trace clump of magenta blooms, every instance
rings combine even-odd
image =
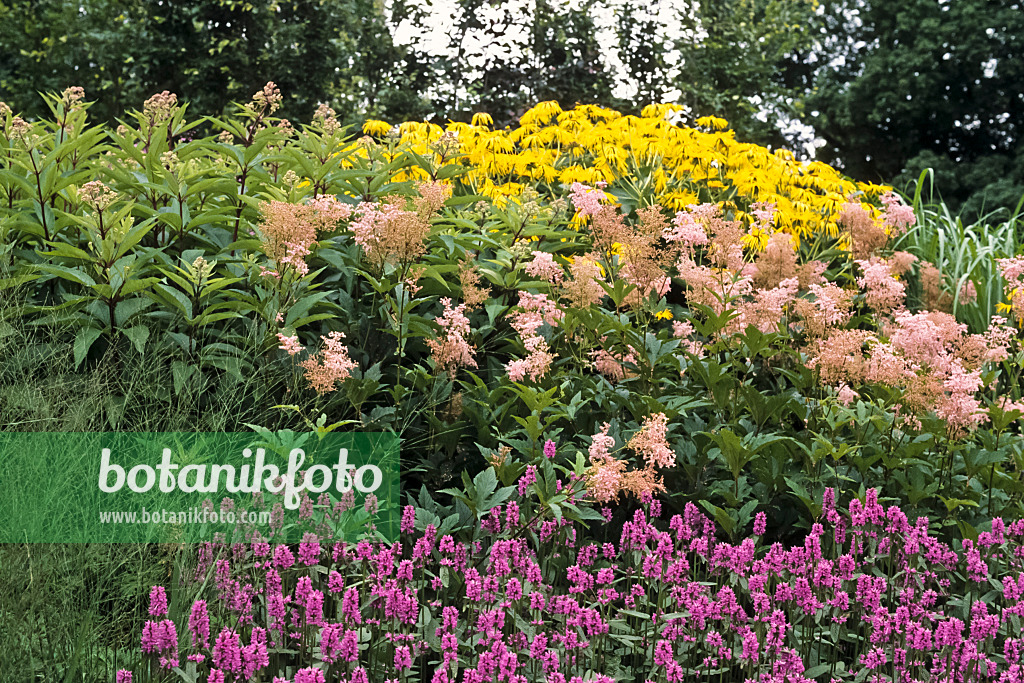
[[[403,509],[400,542],[336,542],[307,533],[300,544],[272,544],[257,536],[245,543],[202,544],[195,568],[176,587],[180,605],[172,616],[165,587],[153,587],[141,643],[144,663],[135,673],[153,680],[250,681],[281,683],[364,683],[383,681],[535,683],[730,681],[765,683],[880,681],[1023,682],[1024,630],[1024,520],[1006,526],[999,517],[973,541],[943,542],[925,517],[911,518],[897,506],[884,507],[873,489],[840,508],[834,489],[826,489],[818,517],[802,544],[791,547],[763,542],[767,517],[758,512],[750,535],[734,545],[723,541],[715,524],[689,502],[681,514],[664,514],[661,501],[647,494],[616,542],[592,543],[581,523],[534,515],[529,484],[501,506],[491,509],[464,542],[440,533],[428,515],[410,505]],[[117,683],[132,683],[133,671],[118,672]]]

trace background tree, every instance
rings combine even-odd
[[[555,100],[564,108],[572,107],[576,102],[613,106],[619,103],[612,97],[611,76],[602,57],[592,16],[593,7],[575,9],[568,3],[533,0],[523,3],[504,2],[492,3],[485,0],[461,0],[458,12],[448,32],[448,53],[435,58],[439,79],[433,100],[438,120],[469,120],[473,112],[484,111],[491,114],[497,127],[513,124],[523,112],[538,101]]]
[[[975,216],[983,209],[1014,206],[1024,192],[1024,145],[1020,144],[1024,121],[1024,97],[1019,90],[1024,78],[1024,8],[1017,2],[907,0],[886,3],[855,0],[826,0],[818,21],[821,55],[807,106],[818,114],[811,120],[826,144],[818,156],[860,179],[910,181],[925,167],[936,168],[937,188],[950,205]]]
[[[308,120],[319,102],[345,103],[356,121],[368,112],[423,110],[426,102],[419,102],[423,67],[394,45],[381,5],[371,0],[86,0],[70,4],[57,0],[0,0],[0,46],[0,97],[16,110],[32,117],[42,113],[44,106],[37,92],[56,91],[79,84],[96,103],[91,113],[100,119],[113,120],[127,109],[140,106],[153,93],[168,89],[186,99],[197,113],[220,114],[231,101],[246,101],[270,79],[279,86],[285,98],[281,114],[301,120]]]

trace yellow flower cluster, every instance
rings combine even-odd
[[[827,164],[797,160],[789,150],[772,151],[759,145],[738,142],[725,120],[713,116],[698,119],[694,128],[676,125],[669,118],[682,108],[677,105],[649,105],[638,118],[595,105],[580,105],[564,112],[555,101],[539,103],[522,116],[518,127],[492,131],[492,117],[476,113],[470,123],[449,123],[446,129],[458,135],[461,161],[473,169],[460,179],[472,191],[497,200],[518,196],[526,185],[541,186],[579,182],[592,185],[604,180],[611,187],[634,188],[673,212],[694,204],[713,200],[740,219],[754,223],[745,211],[754,202],[771,202],[777,207],[776,226],[802,240],[824,232],[838,237],[837,215],[850,195],[859,194],[862,200],[871,200],[888,191],[890,187],[851,181]],[[409,122],[400,125],[402,140],[423,153],[445,130],[435,124]],[[392,127],[382,121],[369,121],[363,132],[380,135]]]

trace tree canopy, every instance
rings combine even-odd
[[[827,143],[818,155],[862,179],[911,180],[924,168],[936,168],[939,188],[947,202],[975,213],[999,206],[1013,206],[1024,193],[1024,145],[1020,144],[1024,123],[1024,58],[1024,7],[1014,2],[906,0],[896,3],[829,0],[823,4],[819,24],[823,55],[829,61],[818,70],[808,98],[808,109],[819,113],[809,120]]]
[[[726,119],[743,140],[800,151],[810,131],[825,142],[816,155],[859,179],[904,182],[932,167],[944,200],[969,212],[1014,205],[1024,192],[1024,97],[1019,86],[1024,80],[1024,13],[1020,3],[977,0],[681,0],[653,4],[627,0],[597,0],[587,5],[559,0],[456,0],[447,28],[447,50],[442,54],[394,40],[394,28],[403,20],[419,27],[436,22],[434,5],[408,0],[49,0],[0,0],[0,99],[30,119],[45,111],[39,92],[56,92],[75,84],[86,88],[94,117],[110,122],[164,89],[178,94],[201,114],[219,115],[231,101],[246,101],[270,79],[284,93],[283,116],[308,121],[319,102],[329,103],[348,124],[375,117],[390,120],[469,120],[475,111],[487,111],[500,128],[513,122],[534,102],[556,99],[565,108],[579,102],[600,104],[633,114],[650,102],[673,101],[687,106],[690,119],[712,114]],[[601,15],[611,17],[610,28],[597,26]],[[627,97],[619,87],[625,79],[632,87]]]

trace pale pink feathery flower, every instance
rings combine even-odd
[[[606,292],[601,285],[602,271],[595,257],[588,255],[574,258],[569,267],[569,272],[573,279],[563,282],[562,288],[564,295],[575,306],[579,308],[586,308],[602,299]]]
[[[966,280],[961,287],[958,300],[960,304],[965,305],[976,303],[978,295],[976,287],[972,280]]]
[[[900,276],[910,271],[914,264],[918,261],[918,257],[906,251],[897,251],[892,254],[890,265],[893,273]]]
[[[428,339],[426,343],[431,350],[436,366],[446,371],[450,376],[454,376],[460,367],[476,368],[477,364],[474,358],[474,351],[466,339],[470,332],[470,324],[468,319],[465,315],[465,303],[453,307],[451,298],[445,297],[440,300],[444,308],[444,313],[435,320],[441,330],[439,337],[434,339]]]
[[[610,424],[605,421],[599,433],[592,435],[592,442],[588,451],[589,455],[592,460],[609,456],[614,445],[614,438],[608,435]]]
[[[886,261],[878,259],[869,260],[855,260],[864,273],[857,280],[858,286],[865,290],[865,302],[871,308],[880,313],[888,313],[902,306],[904,301],[905,293],[905,284],[892,277],[891,267]]]
[[[1024,255],[1020,255],[1010,258],[1005,258],[997,259],[997,264],[1000,270],[1002,277],[1009,283],[1019,283],[1024,277]]]
[[[891,343],[876,343],[872,345],[870,355],[867,362],[865,377],[869,381],[893,387],[905,386],[907,382],[914,378],[919,367],[911,363],[896,351]]]
[[[344,334],[337,331],[331,331],[328,336],[320,336],[325,346],[317,354],[301,362],[300,366],[306,370],[305,377],[320,396],[334,390],[336,382],[346,380],[358,365],[349,358],[347,347],[343,346]]]
[[[844,382],[837,387],[836,396],[839,403],[848,406],[859,397],[859,394],[851,388]]]
[[[264,218],[259,228],[265,252],[278,266],[289,265],[301,276],[309,272],[305,260],[319,233],[335,227],[340,220],[348,219],[352,213],[351,207],[332,197],[324,197],[305,204],[294,204],[277,200],[261,203],[260,208]]]
[[[277,337],[281,344],[278,348],[285,351],[290,355],[295,355],[303,350],[304,347],[300,344],[297,336],[287,336],[281,333],[277,333]]]
[[[884,207],[883,221],[890,228],[891,234],[896,235],[900,234],[908,228],[916,225],[916,218],[913,207],[902,204],[902,199],[890,191],[880,197]]]
[[[363,249],[365,254],[370,255],[380,240],[378,233],[377,224],[386,220],[386,214],[390,211],[401,211],[397,205],[385,204],[381,207],[372,202],[362,202],[357,205],[355,211],[358,217],[350,223],[349,228],[353,235],[353,240]]]
[[[985,357],[985,362],[1001,362],[1007,359],[1011,342],[1016,335],[1015,329],[1007,325],[1007,319],[1001,316],[992,316],[990,324],[983,336],[987,349]]]
[[[591,470],[587,479],[587,490],[595,501],[601,503],[612,501],[619,495],[625,463],[613,457],[610,452],[614,445],[614,438],[607,435],[611,425],[607,422],[603,424],[600,432],[592,436],[592,442],[589,448],[589,457],[591,464]]]
[[[637,278],[628,266],[621,271],[622,279],[628,283],[637,287],[636,291],[629,295],[629,299],[633,302],[631,305],[637,305],[640,301],[645,300],[649,297],[652,292],[657,293],[658,298],[664,297],[670,289],[671,285],[671,278],[667,276],[662,276],[652,279],[648,279],[644,277]]]
[[[699,359],[703,359],[706,354],[706,349],[705,344],[697,340],[689,340],[684,343],[682,348],[689,353],[691,353]]]
[[[1024,319],[1024,254],[1010,258],[996,260],[1005,281],[1004,292],[1009,299],[1015,317],[1019,320]]]
[[[513,313],[511,323],[513,327],[523,337],[532,335],[543,322],[553,327],[564,318],[564,313],[555,302],[550,300],[544,293],[535,294],[523,291],[519,293],[519,307],[523,309],[522,313]]]
[[[832,283],[809,285],[808,290],[813,299],[801,299],[795,302],[794,306],[804,323],[804,328],[808,335],[819,337],[824,337],[829,329],[843,326],[852,317],[851,306],[851,294],[845,290]]]
[[[1014,401],[1008,396],[1003,396],[996,401],[996,405],[1004,412],[1018,411],[1023,414],[1017,419],[1024,419],[1024,402],[1018,401]]]
[[[673,336],[679,338],[685,338],[689,337],[695,333],[695,330],[692,324],[688,321],[674,320],[672,326]]]
[[[431,229],[430,220],[451,194],[451,186],[436,182],[423,182],[417,185],[419,196],[412,199],[413,209],[408,209],[409,202],[405,197],[393,196],[386,197],[381,203],[362,202],[355,209],[356,218],[349,225],[354,241],[361,246],[366,256],[381,265],[385,262],[412,262],[426,252],[425,241]]]
[[[627,444],[629,448],[643,456],[649,466],[670,467],[675,464],[676,456],[667,443],[667,416],[663,413],[657,413],[646,417],[641,430],[634,435]]]
[[[506,371],[511,381],[520,382],[528,376],[532,381],[536,381],[547,373],[554,359],[544,338],[538,335],[533,335],[524,339],[524,343],[529,355],[524,359],[513,360],[506,365]]]
[[[591,471],[588,476],[586,485],[591,498],[597,503],[606,503],[615,500],[621,491],[622,483],[622,475],[626,467],[625,463],[610,456],[591,461]]]
[[[949,351],[953,346],[967,331],[967,326],[956,322],[952,315],[940,312],[924,312],[912,314],[904,310],[898,310],[894,316],[895,324],[889,328],[889,339],[895,349],[913,362],[930,370],[948,372],[953,358]]]
[[[732,321],[732,327],[738,331],[743,331],[747,325],[754,325],[762,332],[768,333],[776,331],[785,314],[785,309],[794,299],[798,290],[798,279],[794,277],[783,280],[778,286],[770,289],[760,289],[755,292],[753,301],[741,302],[736,306],[741,315]]]
[[[955,362],[952,370],[943,383],[943,387],[950,393],[941,399],[935,413],[946,421],[951,437],[958,438],[988,418],[987,413],[981,409],[981,406],[975,395],[982,385],[980,371],[966,372],[959,362]]]
[[[750,213],[754,216],[758,224],[761,229],[767,229],[773,224],[775,216],[777,213],[777,208],[775,204],[770,202],[760,201],[752,204]]]
[[[510,314],[511,319],[510,324],[520,336],[529,355],[526,359],[514,360],[505,366],[510,380],[518,382],[529,376],[531,380],[535,381],[546,374],[553,360],[547,342],[537,331],[545,323],[554,327],[564,316],[564,312],[544,294],[534,294],[527,292],[520,292],[519,306],[522,310]]]
[[[679,242],[689,248],[706,245],[709,241],[705,228],[697,222],[691,212],[679,211],[673,219],[671,227],[664,229],[662,237],[669,242]]]
[[[526,264],[525,269],[528,274],[553,284],[558,284],[562,282],[564,275],[562,267],[553,260],[552,254],[536,250],[532,252],[533,258],[531,262]]]
[[[602,206],[601,202],[605,199],[605,195],[603,191],[599,190],[578,182],[574,182],[570,188],[570,198],[579,216],[584,217],[593,215],[597,213],[601,210]]]
[[[613,381],[617,382],[633,374],[625,365],[629,364],[636,364],[638,357],[632,348],[625,352],[613,353],[603,348],[598,348],[589,353],[594,362],[594,367],[599,373]],[[605,338],[603,336],[601,340],[603,342]]]

